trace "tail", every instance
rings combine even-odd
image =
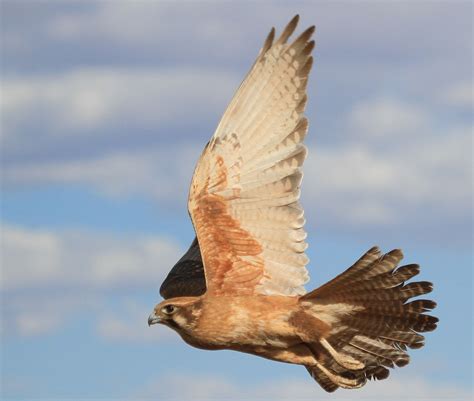
[[[388,368],[404,366],[409,363],[407,348],[421,348],[424,344],[424,338],[420,333],[434,330],[438,321],[436,317],[423,314],[436,307],[436,303],[430,300],[419,299],[407,303],[410,298],[430,293],[433,287],[429,282],[420,282],[404,283],[421,272],[419,266],[415,264],[397,267],[403,256],[401,250],[394,250],[382,256],[378,247],[373,247],[350,268],[329,282],[300,298],[300,302],[306,312],[326,323],[330,328],[329,332],[310,346],[318,360],[318,365],[306,367],[312,377],[328,392],[335,391],[338,387],[349,388],[357,388],[363,386],[368,379],[386,379],[389,374]]]

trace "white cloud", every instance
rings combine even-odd
[[[32,311],[29,313],[25,313],[20,315],[16,317],[16,325],[18,333],[22,336],[34,336],[49,333],[55,329],[60,325],[60,320],[58,316],[44,315],[37,317],[37,311]]]
[[[37,184],[43,185],[58,184],[62,185],[79,184],[91,187],[97,191],[112,197],[125,197],[132,195],[150,196],[158,200],[168,203],[179,203],[185,210],[189,184],[194,168],[204,145],[188,143],[181,145],[169,145],[165,148],[123,152],[123,151],[112,152],[94,158],[39,162],[31,163],[24,162],[17,165],[10,165],[3,168],[2,176],[4,185],[12,188],[25,187]]]
[[[346,226],[375,225],[393,228],[420,225],[430,227],[468,220],[470,215],[472,170],[472,128],[468,125],[441,127],[436,126],[437,119],[435,115],[423,111],[416,105],[376,97],[361,103],[356,103],[347,115],[345,140],[330,146],[317,146],[310,149],[310,155],[305,167],[306,174],[303,186],[303,198],[306,204],[317,204],[322,212],[322,218],[330,220],[333,224]]]
[[[139,286],[149,288],[150,286],[157,287],[168,271],[180,256],[180,248],[176,242],[169,238],[154,236],[128,236],[122,237],[91,232],[71,231],[36,230],[7,225],[3,225],[2,230],[1,258],[2,262],[2,289],[7,290],[26,288],[96,288],[109,289]]]
[[[207,32],[225,34],[224,23],[219,24],[207,10],[215,7],[208,7],[204,4],[197,5],[189,4],[185,8],[181,7],[179,9],[171,3],[135,2],[100,2],[90,12],[78,13],[63,12],[56,15],[51,19],[50,24],[47,28],[52,39],[68,40],[86,37],[91,38],[97,35],[104,36],[115,43],[141,45],[145,44],[155,46],[157,41],[162,42],[169,34],[170,30],[169,21],[178,17],[182,25],[187,27],[187,33],[190,38],[201,36]],[[190,18],[198,8],[201,12],[199,24],[191,23]]]
[[[81,61],[81,65],[101,65],[98,60],[111,67],[78,68],[79,62],[55,75],[7,75],[3,87],[5,164],[2,179],[7,189],[20,186],[81,184],[112,196],[151,196],[169,205],[175,203],[185,211],[185,200],[194,164],[214,125],[210,123],[205,136],[199,132],[203,122],[211,118],[216,122],[247,67],[261,43],[268,27],[273,24],[281,28],[295,11],[293,6],[281,5],[269,8],[263,16],[248,11],[255,8],[199,6],[199,20],[195,19],[197,6],[177,7],[171,4],[99,2],[79,10],[60,7],[46,16],[41,29],[47,29],[48,43],[89,46],[95,43],[113,58]],[[439,56],[440,42],[451,45],[442,47],[459,55],[469,42],[464,34],[469,18],[440,31],[438,21],[448,15],[464,15],[461,9],[443,6],[372,5],[362,8],[347,4],[351,12],[340,13],[339,6],[306,6],[301,9],[302,25],[317,22],[318,58],[314,78],[326,103],[322,118],[316,113],[309,140],[323,138],[325,145],[312,148],[305,170],[303,197],[307,205],[317,203],[320,215],[307,212],[308,220],[357,227],[361,224],[410,228],[414,225],[467,222],[470,212],[470,127],[456,115],[443,113],[436,95],[441,87],[443,101],[464,105],[469,100],[470,82],[463,70],[467,64],[454,57]],[[335,142],[324,125],[315,123],[324,119],[341,121]],[[387,26],[404,26],[401,36],[391,34]],[[242,30],[241,21],[257,16],[259,20]],[[16,27],[13,31],[20,36],[31,31]],[[102,255],[100,262],[109,263],[112,256]],[[162,144],[160,149],[148,146],[149,142]],[[75,153],[77,141],[81,141],[82,147]],[[352,32],[339,29],[351,25]],[[347,115],[339,114],[350,106]]]
[[[443,91],[439,92],[438,96],[442,102],[451,106],[463,109],[470,110],[474,107],[473,84],[472,80],[470,81],[458,82],[450,85]]]
[[[33,293],[30,288],[28,292],[3,292],[1,306],[2,310],[1,317],[1,322],[2,336],[29,337],[47,335],[61,329],[69,323],[74,323],[80,318],[80,314],[86,311],[90,313],[101,309],[103,301],[99,295],[87,291],[75,289],[67,291],[59,288],[46,291],[42,291],[41,286],[44,282],[39,282]]]
[[[89,318],[97,319],[97,334],[108,340],[119,341],[163,341],[175,336],[162,326],[159,330],[147,329],[147,318],[158,298],[150,300],[150,304],[141,304],[130,298],[130,293],[138,289],[143,294],[152,289],[153,297],[157,296],[157,290],[164,277],[181,255],[181,248],[171,239],[158,236],[122,236],[82,231],[62,231],[31,229],[3,224],[1,228],[2,238],[0,253],[1,257],[1,275],[0,288],[2,292],[2,334],[25,336],[37,336],[51,333],[78,319],[79,314],[89,311]],[[120,307],[111,308],[109,300]]]
[[[403,135],[392,132],[392,127],[378,124],[377,134],[383,136],[383,141],[365,137],[359,126],[347,136],[347,141],[325,146],[313,146],[309,144],[310,152],[304,168],[303,199],[305,205],[318,205],[319,215],[308,210],[307,219],[326,222],[332,226],[348,226],[411,227],[415,224],[429,226],[467,220],[470,212],[471,153],[471,130],[469,126],[452,127],[445,130],[426,124],[422,135],[416,130],[417,125],[406,122]],[[131,152],[116,152],[90,159],[35,163],[6,166],[3,171],[4,184],[11,187],[39,184],[79,184],[90,186],[109,196],[122,196],[137,195],[155,198],[169,207],[180,208],[185,213],[188,188],[194,166],[203,147],[203,144],[167,144],[167,148],[142,150]],[[109,258],[105,253],[97,263]]]
[[[223,5],[212,3],[186,3],[185,7],[171,3],[137,2],[100,2],[85,12],[72,13],[67,10],[58,10],[46,26],[50,39],[63,41],[105,38],[112,43],[137,46],[153,46],[166,40],[180,41],[187,53],[192,53],[193,49],[188,49],[185,43],[199,37],[213,46],[219,46],[221,53],[234,53],[234,57],[238,57],[249,40],[262,33],[261,28],[268,29],[273,25],[281,28],[295,13],[300,12],[305,24],[314,23],[330,46],[338,50],[350,48],[366,48],[369,42],[373,52],[380,54],[399,52],[404,54],[430,56],[441,47],[449,54],[459,49],[469,48],[469,39],[459,34],[469,31],[468,7],[464,4],[448,7],[443,4],[420,5],[399,3],[369,4],[355,4],[346,0],[343,7],[346,12],[341,12],[341,3],[300,4],[296,7],[286,3],[270,6],[253,3],[234,5],[230,3]],[[442,31],[436,27],[442,17],[458,22]],[[365,53],[355,51],[352,57],[365,57]],[[241,21],[246,21],[246,29],[241,29]],[[224,45],[232,42],[232,50]],[[412,58],[406,57],[405,61],[410,62]],[[399,30],[397,36],[391,33]],[[199,12],[199,19],[194,18]],[[400,24],[405,28],[400,31]]]
[[[392,371],[392,376],[386,380],[378,382],[368,382],[362,389],[354,390],[348,390],[340,389],[334,394],[328,394],[319,389],[318,392],[324,393],[317,398],[329,399],[372,400],[386,399],[392,401],[412,399],[428,401],[434,398],[439,398],[447,400],[468,400],[470,396],[469,390],[460,388],[454,385],[447,383],[435,383],[422,377],[399,376],[395,377]],[[314,396],[316,383],[309,381],[310,382],[296,381],[287,384],[284,383],[268,393],[270,399],[279,399],[283,400],[290,399],[294,396],[303,399],[312,399]],[[267,389],[272,387],[266,386]]]
[[[119,312],[107,310],[98,315],[96,329],[99,336],[109,341],[133,343],[173,341],[178,339],[178,335],[167,327],[161,325],[148,327],[147,322],[148,315],[152,312],[154,304],[148,304],[140,303],[130,298],[124,298],[117,309]]]
[[[187,376],[175,374],[164,375],[154,379],[142,386],[137,394],[132,395],[132,398],[138,399],[153,398],[167,400],[165,399],[193,400],[198,401],[222,399],[242,399],[243,394],[247,392],[243,389],[239,390],[236,384],[221,376],[218,377],[199,374],[191,376]]]
[[[400,139],[401,143],[392,146],[391,144],[381,149],[376,146],[372,147],[368,143],[356,145],[352,143],[345,145],[326,147],[316,147],[310,150],[312,155],[304,169],[316,172],[316,181],[313,185],[306,180],[304,184],[311,197],[348,195],[375,200],[391,199],[401,206],[415,206],[435,202],[446,205],[453,203],[465,205],[471,192],[462,184],[470,181],[470,156],[471,136],[469,127],[461,127],[446,133],[443,137],[433,136],[428,143],[421,139],[417,141]]]
[[[178,124],[189,121],[199,124],[211,117],[217,119],[216,110],[222,112],[239,80],[227,72],[208,69],[190,68],[135,69],[107,68],[82,68],[59,75],[15,78],[5,78],[2,84],[1,106],[3,111],[2,134],[4,145],[9,150],[25,147],[32,141],[36,144],[38,138],[51,142],[76,136],[85,136],[96,141],[103,135],[115,135],[124,126],[139,131],[137,127],[155,130],[155,135],[161,135],[165,139],[171,134],[166,127],[173,123]],[[41,127],[30,125],[34,122],[41,122]]]
[[[3,227],[1,231],[1,247],[2,273],[0,279],[3,287],[9,283],[30,282],[40,282],[60,273],[61,242],[59,237],[49,232],[43,231],[32,231],[26,230],[16,227]]]
[[[386,140],[388,136],[396,136],[401,140],[406,134],[410,134],[417,130],[426,128],[428,118],[427,114],[417,105],[409,104],[388,98],[377,98],[354,103],[349,116],[348,130],[353,130],[365,136]]]
[[[340,400],[350,400],[385,399],[393,401],[412,399],[423,401],[438,399],[462,401],[471,399],[472,395],[470,391],[448,383],[433,382],[421,377],[392,377],[380,382],[370,382],[360,390],[349,390],[339,389],[336,393],[330,394],[325,392],[307,375],[307,380],[292,378],[275,381],[269,381],[253,386],[243,386],[224,377],[216,376],[188,376],[171,375],[157,378],[144,386],[145,390],[139,393],[137,397],[159,397],[163,399],[179,398],[181,400],[210,400],[221,399],[238,400],[243,399],[250,400],[312,400],[317,399]],[[301,374],[307,374],[302,367]]]

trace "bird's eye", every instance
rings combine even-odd
[[[162,309],[164,313],[169,315],[175,312],[176,308],[174,305],[167,305]]]

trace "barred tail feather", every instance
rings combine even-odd
[[[406,366],[409,362],[408,348],[416,349],[424,346],[424,336],[419,333],[435,330],[438,321],[436,317],[425,314],[436,307],[436,303],[430,300],[420,299],[408,301],[412,298],[430,293],[434,285],[425,281],[405,283],[420,272],[419,266],[414,264],[397,267],[403,257],[401,250],[394,250],[382,256],[379,248],[373,247],[352,266],[329,282],[300,298],[300,302],[308,313],[331,326],[331,331],[322,339],[316,339],[310,348],[318,350],[314,353],[319,362],[316,366],[305,366],[311,375],[327,392],[335,391],[338,387],[349,388],[360,388],[368,379],[381,380],[389,377],[389,368]]]

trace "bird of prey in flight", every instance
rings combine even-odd
[[[307,293],[303,285],[308,281],[304,211],[299,203],[303,163],[308,152],[303,142],[308,130],[308,121],[304,115],[308,77],[313,63],[312,54],[314,26],[307,29],[294,40],[290,40],[300,17],[295,16],[276,39],[274,28],[270,32],[250,71],[236,92],[212,137],[201,155],[194,172],[188,199],[188,209],[197,235],[188,251],[173,268],[161,286],[160,293],[165,299],[155,307],[148,320],[149,325],[160,323],[172,328],[191,346],[208,350],[228,349],[252,354],[277,361],[303,365],[314,379],[329,393],[339,388],[360,388],[369,379],[385,379],[394,365],[401,367],[409,362],[407,348],[421,348],[424,344],[423,332],[434,330],[438,319],[425,313],[437,306],[434,301],[423,299],[409,300],[432,291],[430,282],[406,282],[419,273],[419,265],[413,264],[398,267],[403,255],[399,249],[383,254],[374,246],[348,269],[319,288]]]

